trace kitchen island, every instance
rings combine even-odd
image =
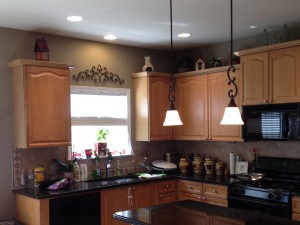
[[[270,224],[275,225],[300,225],[300,222],[294,221],[289,219],[285,219],[273,216],[270,216],[259,213],[236,209],[218,206],[190,200],[185,200],[183,201],[178,201],[173,203],[150,207],[140,208],[133,210],[128,210],[114,213],[113,218],[130,224],[139,225],[266,225]]]

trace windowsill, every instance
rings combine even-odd
[[[118,157],[119,158],[132,156],[135,154],[133,153],[129,154],[123,155],[114,155],[111,157],[115,158]],[[93,156],[94,157],[88,158],[75,158],[78,160],[94,160],[97,158]],[[109,157],[107,156],[101,156],[98,158],[103,159],[105,159]]]

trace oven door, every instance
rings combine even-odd
[[[286,203],[274,202],[266,200],[250,198],[242,196],[236,196],[228,195],[228,207],[245,210],[264,213],[275,216],[278,216],[284,218],[291,218],[291,208],[290,204]]]

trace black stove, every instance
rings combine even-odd
[[[291,218],[291,197],[293,193],[300,193],[300,160],[296,159],[267,157],[257,157],[254,174],[258,173],[262,176],[259,179],[253,180],[251,174],[243,175],[237,175],[234,182],[231,183],[228,188],[228,206],[233,208],[246,209],[254,211],[257,211],[281,217]]]

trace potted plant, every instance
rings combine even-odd
[[[99,156],[105,156],[106,154],[107,148],[107,144],[106,139],[107,141],[107,137],[109,134],[109,130],[106,128],[100,128],[96,133],[96,135],[97,143],[95,143],[95,147],[96,151],[97,152]]]

